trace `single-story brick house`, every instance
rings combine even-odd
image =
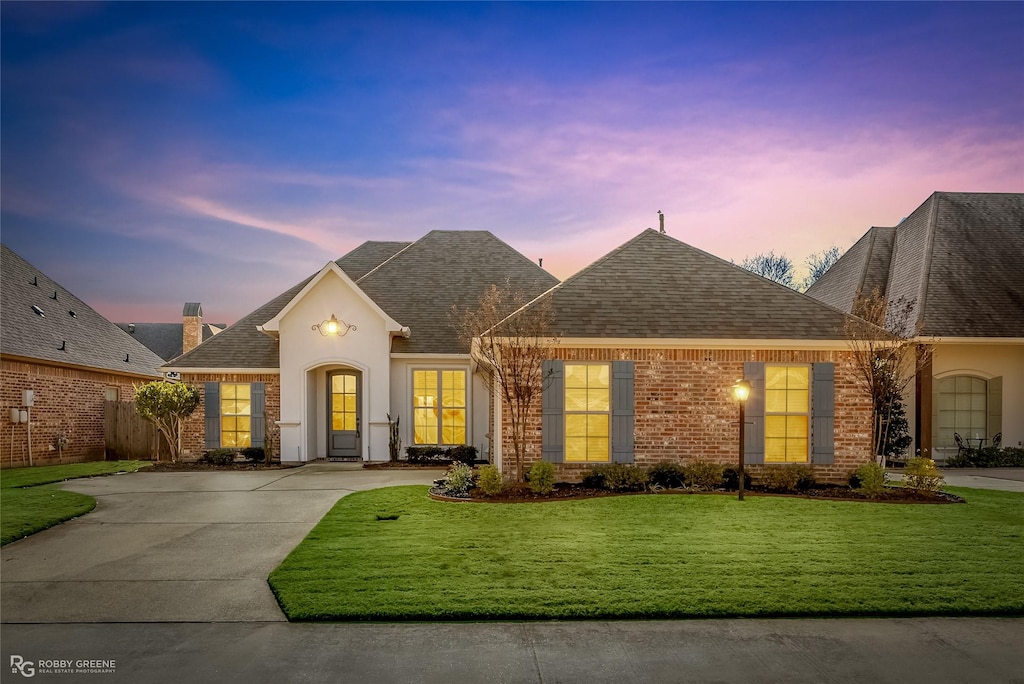
[[[701,458],[733,463],[738,449],[738,404],[729,396],[732,384],[746,376],[755,389],[747,407],[747,460],[752,463],[810,463],[822,478],[841,479],[870,457],[870,400],[855,387],[850,354],[843,336],[844,313],[657,232],[648,230],[563,283],[486,231],[433,231],[414,243],[367,242],[164,367],[204,391],[204,404],[186,427],[185,455],[195,457],[208,448],[265,445],[269,429],[280,428],[274,449],[285,463],[330,458],[387,461],[389,416],[399,417],[403,445],[476,446],[483,457],[510,471],[509,442],[500,401],[489,393],[478,366],[450,323],[451,307],[472,308],[488,286],[509,283],[532,299],[550,298],[560,339],[547,367],[552,377],[537,408],[527,445],[528,458],[554,461],[567,478],[589,463],[617,461],[639,463]]]
[[[878,292],[891,304],[901,299],[912,304],[912,316],[918,342],[931,349],[906,399],[914,442],[911,449],[941,461],[958,452],[953,433],[958,433],[973,446],[990,445],[998,438],[1004,446],[1024,445],[1024,193],[968,193],[936,192],[895,227],[872,227],[806,293],[845,312],[853,311],[856,298]]]
[[[4,467],[29,465],[29,449],[33,465],[57,464],[59,456],[65,463],[105,458],[104,401],[131,401],[134,397],[133,385],[161,379],[157,369],[164,361],[9,248],[3,245],[0,267],[0,295],[2,318],[0,345],[0,388],[3,428],[0,432],[0,463]],[[10,410],[25,411],[31,423],[13,423]],[[26,408],[24,391],[33,391],[34,405]],[[64,446],[57,448],[58,438]]]
[[[181,323],[117,323],[118,326],[156,354],[165,361],[169,361],[189,351],[226,328],[226,324],[218,324],[204,323],[201,303],[196,302],[188,302],[184,304]]]

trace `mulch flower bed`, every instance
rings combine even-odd
[[[269,464],[244,462],[219,465],[193,461],[181,461],[175,462],[164,461],[156,462],[144,470],[148,472],[180,472],[203,471],[242,471],[287,469],[295,466],[276,463]]]
[[[747,496],[757,497],[764,496],[890,503],[925,503],[932,504],[965,503],[964,498],[945,492],[928,492],[899,487],[888,487],[879,496],[872,498],[851,487],[836,485],[823,485],[798,492],[772,492],[757,486],[744,490]],[[464,497],[446,496],[442,487],[436,486],[430,489],[431,497],[439,500],[500,503],[518,503],[585,499],[612,496],[623,496],[652,493],[647,491],[635,492],[616,492],[603,489],[588,488],[576,483],[557,483],[550,494],[536,494],[525,484],[518,483],[510,485],[499,495],[491,497],[485,495],[477,488],[470,490],[469,495]],[[658,494],[716,494],[736,496],[738,491],[721,489],[710,492],[681,489],[661,489]]]

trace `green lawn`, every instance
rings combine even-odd
[[[70,479],[123,472],[132,472],[150,464],[140,461],[110,461],[15,469],[0,471],[0,546],[89,512],[95,507],[95,500],[87,495],[61,490],[55,483]]]
[[[458,504],[428,500],[425,487],[394,487],[344,496],[268,579],[284,611],[292,620],[643,618],[731,616],[1024,614],[1024,494],[949,488],[969,500],[966,505],[923,505],[838,502],[752,496],[740,504],[734,497],[714,495],[652,495],[527,504]]]

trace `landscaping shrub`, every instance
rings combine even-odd
[[[1019,467],[1024,466],[1024,448],[1014,447],[999,448],[995,447],[987,447],[982,449],[967,449],[951,457],[947,461],[946,466],[959,468],[966,467]]]
[[[476,462],[478,453],[476,447],[469,445],[462,445],[449,448],[443,456],[452,462],[459,462],[471,466]]]
[[[599,489],[622,492],[627,491],[642,491],[647,488],[648,474],[645,469],[631,465],[614,463],[594,466],[584,475],[583,482],[584,486]]]
[[[460,497],[467,496],[472,485],[473,479],[472,469],[464,463],[454,463],[449,468],[441,482],[441,486],[446,496]]]
[[[916,457],[908,460],[903,472],[905,486],[920,491],[935,492],[939,491],[944,483],[944,477],[938,470],[933,460],[921,457]]]
[[[261,447],[247,447],[241,450],[241,454],[249,463],[259,463],[265,461],[265,450]]]
[[[531,467],[527,477],[529,486],[532,491],[537,494],[547,494],[553,491],[555,482],[555,473],[553,464],[546,461],[537,461]]]
[[[408,446],[406,449],[407,459],[410,464],[437,464],[444,459],[444,450],[439,447],[433,446]]]
[[[723,485],[726,490],[738,490],[739,486],[738,468],[733,466],[727,466],[723,469],[722,478]],[[744,471],[744,488],[749,489],[752,483],[752,479],[749,472]]]
[[[716,489],[722,485],[724,467],[720,464],[697,460],[684,467],[686,485],[692,489],[700,491],[710,491]]]
[[[219,466],[229,465],[234,463],[237,451],[231,448],[220,448],[206,451],[203,456],[198,460],[202,463],[207,463]]]
[[[813,475],[811,469],[805,465],[771,465],[764,468],[759,481],[768,491],[786,492],[786,493],[809,489],[814,483]]]
[[[648,471],[648,480],[652,485],[664,488],[679,488],[684,486],[685,480],[685,469],[678,463],[659,463],[651,467]]]
[[[858,483],[854,486],[869,497],[874,498],[878,496],[884,491],[888,478],[884,467],[873,461],[864,464],[859,467],[851,478],[851,487],[854,479]]]
[[[501,473],[494,465],[484,465],[479,470],[477,478],[477,485],[482,492],[488,496],[497,496],[503,492],[505,484]]]

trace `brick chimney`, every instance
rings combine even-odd
[[[200,303],[185,303],[183,311],[183,353],[189,352],[202,342],[202,311]]]

